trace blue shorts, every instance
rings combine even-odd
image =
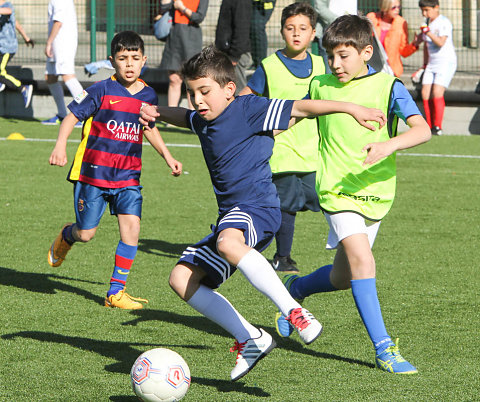
[[[108,203],[110,207],[110,215],[124,214],[137,216],[141,218],[142,205],[143,199],[141,193],[142,186],[132,186],[120,188],[103,188],[76,181],[74,185],[74,204],[76,219],[76,224],[79,229],[86,230],[97,227]]]
[[[267,248],[273,239],[280,226],[281,220],[281,213],[279,208],[270,208],[254,207],[246,205],[239,205],[219,216],[216,226],[212,225],[212,232],[202,240],[186,249],[177,263],[188,263],[203,269],[207,275],[202,279],[202,283],[212,288],[217,288],[231,276],[236,271],[236,267],[232,266],[218,254],[216,242],[220,232],[228,228],[235,228],[243,230],[245,239],[245,244],[255,249],[260,252]]]
[[[292,213],[309,210],[316,212],[320,211],[320,207],[317,193],[315,188],[316,176],[316,172],[295,172],[293,173],[277,173],[272,176],[272,180],[277,190],[280,200],[280,207],[282,211]]]

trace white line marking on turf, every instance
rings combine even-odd
[[[480,155],[466,155],[444,154],[440,154],[418,153],[400,152],[396,154],[399,156],[428,157],[453,158],[480,159]],[[193,144],[165,143],[169,147],[174,147],[197,148],[202,147],[198,144]],[[41,142],[56,142],[56,139],[27,138],[20,141]],[[80,143],[81,140],[69,139],[68,142],[75,143]],[[144,142],[143,145],[151,146],[151,144],[147,142]],[[7,140],[7,137],[0,137],[0,140]]]
[[[195,148],[200,148],[200,144],[180,144],[166,143],[167,146],[172,147],[176,147]],[[56,142],[56,139],[50,139],[30,138],[26,138],[21,140],[16,140],[19,141],[40,142]],[[70,139],[67,141],[70,143],[80,143],[81,141],[82,140]],[[150,146],[151,144],[147,142],[143,142],[143,146],[144,145]],[[9,138],[4,137],[0,137],[0,140],[6,140]]]

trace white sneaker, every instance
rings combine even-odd
[[[297,308],[291,310],[289,315],[286,319],[294,326],[303,342],[307,345],[311,343],[321,335],[323,329],[322,326],[309,311],[304,308]]]
[[[271,335],[259,328],[261,335],[257,338],[248,339],[246,342],[240,343],[236,340],[234,347],[230,349],[231,352],[238,351],[236,360],[236,364],[234,368],[231,372],[231,380],[235,381],[246,375],[257,363],[261,359],[266,356],[269,352],[275,348],[276,344]]]

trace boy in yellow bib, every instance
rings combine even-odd
[[[316,212],[321,211],[315,189],[315,179],[319,156],[318,147],[319,140],[316,119],[304,119],[276,137],[270,164],[272,172],[272,180],[276,187],[280,200],[282,219],[280,228],[275,235],[276,243],[276,252],[273,258],[272,265],[277,272],[286,273],[299,273],[296,263],[290,256],[293,242],[296,214],[300,211],[310,210]],[[293,3],[283,9],[281,19],[281,33],[285,43],[285,47],[264,59],[239,95],[243,95],[253,93],[271,98],[290,99],[303,99],[308,92],[310,82],[316,76],[325,73],[325,66],[322,57],[311,54],[307,50],[315,36],[316,12],[308,3]]]
[[[311,294],[351,288],[357,308],[376,351],[376,366],[389,373],[414,374],[418,370],[400,355],[398,347],[391,339],[386,330],[378,301],[375,276],[376,266],[371,250],[381,221],[390,209],[394,199],[396,175],[395,152],[415,146],[429,140],[431,136],[429,127],[403,84],[394,77],[374,71],[367,63],[372,55],[372,28],[368,19],[354,15],[344,15],[335,20],[327,29],[323,37],[323,45],[327,51],[332,74],[316,77],[311,83],[309,93],[312,99],[346,100],[366,106],[380,108],[387,117],[389,123],[375,131],[368,131],[356,126],[349,116],[338,114],[319,116],[318,121],[320,136],[320,158],[316,186],[320,204],[330,228],[326,248],[337,249],[333,265],[327,265],[306,276],[288,275],[284,278],[284,284],[295,299],[303,299]],[[282,336],[287,336],[291,333],[282,316],[277,315],[277,329]],[[399,116],[410,126],[406,132],[397,136],[397,124]]]

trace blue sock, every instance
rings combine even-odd
[[[276,241],[276,245],[277,249],[276,254],[280,257],[290,256],[293,240],[296,214],[289,213],[281,210],[282,218],[281,225],[279,230],[275,235]]]
[[[73,236],[73,233],[72,233],[74,225],[76,224],[72,224],[70,225],[65,227],[62,232],[62,236],[65,241],[70,245],[74,245],[72,244],[76,242],[76,240]]]
[[[357,308],[377,353],[381,353],[385,349],[393,344],[386,330],[383,319],[377,294],[375,278],[368,278],[370,279],[351,280],[351,284],[352,292]]]
[[[107,297],[117,293],[125,288],[127,278],[134,259],[136,255],[137,250],[137,246],[131,246],[119,241],[116,251],[115,258],[115,265],[111,279],[110,284],[110,288],[107,293]]]
[[[330,273],[334,265],[327,265],[319,268],[311,274],[301,277],[292,282],[290,289],[290,293],[294,299],[303,299],[312,294],[323,292],[328,292],[338,290],[330,283]]]

